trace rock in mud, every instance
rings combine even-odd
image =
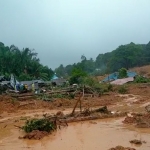
[[[23,137],[19,137],[19,139],[32,139],[39,140],[43,138],[43,137],[48,135],[49,133],[45,131],[33,130],[32,132],[28,133],[24,136]]]
[[[142,143],[142,141],[141,140],[133,139],[135,140],[131,140],[130,143],[138,145],[141,145]]]
[[[128,116],[124,119],[123,123],[128,124],[132,124],[137,122],[135,117],[130,117]]]
[[[63,115],[65,114],[61,111],[58,111],[56,114],[56,116],[61,117],[65,116]]]
[[[92,124],[97,124],[97,122],[92,121],[88,122]]]
[[[147,105],[145,108],[148,113],[150,113],[150,105]]]
[[[105,106],[101,108],[95,110],[96,112],[109,114],[112,112],[108,111],[108,110],[107,106]]]
[[[127,147],[119,146],[114,147],[116,148],[111,148],[108,150],[135,150],[137,149]]]
[[[135,127],[144,128],[150,128],[150,113],[141,114],[137,114],[133,113],[132,116],[134,117],[130,117],[128,116],[124,119],[123,123],[128,124],[134,124],[137,126]]]

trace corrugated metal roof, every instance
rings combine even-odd
[[[60,78],[56,79],[52,79],[51,82],[55,82],[57,85],[61,85],[66,82],[66,79]]]
[[[10,83],[10,81],[2,81],[1,84],[6,84]]]
[[[134,81],[134,77],[127,77],[129,78],[118,79],[114,81],[110,82],[111,84],[122,85],[128,82]]]
[[[58,78],[55,73],[52,78],[52,81],[54,79],[58,79]]]
[[[119,73],[117,72],[115,72],[109,75],[103,80],[102,81],[104,82],[116,80],[118,79]],[[136,72],[128,71],[127,72],[127,76],[129,77],[133,77],[137,75],[137,73]]]

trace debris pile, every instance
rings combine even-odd
[[[102,93],[102,89],[97,89],[87,86],[73,87],[69,86],[71,87],[63,88],[59,88],[51,90],[49,90],[44,93],[40,93],[38,94],[38,98],[43,100],[46,101],[52,101],[56,98],[60,98],[73,99],[76,97],[79,97],[80,93],[83,93],[83,96],[86,97],[99,97]]]
[[[0,84],[0,94],[5,93],[7,89],[7,85],[4,85]]]
[[[99,119],[108,118],[119,117],[124,116],[127,114],[125,113],[116,113],[114,114],[109,111],[108,112],[107,106],[104,106],[100,108],[93,110],[88,107],[86,108],[82,111],[82,105],[81,98],[83,97],[83,93],[80,93],[78,100],[77,100],[75,105],[71,113],[71,114],[66,115],[65,118],[67,122],[74,122],[81,121],[92,120]],[[79,103],[80,108],[80,112],[75,112],[76,108],[78,104]]]
[[[97,109],[93,109],[93,110],[89,108],[90,107],[83,109],[85,110],[77,111],[75,113],[75,108],[73,108],[73,110],[71,114],[67,114],[62,117],[64,118],[61,118],[61,121],[64,122],[64,119],[67,123],[71,122],[75,122],[82,121],[91,120],[102,119],[107,118],[122,117],[126,115],[126,113],[110,113],[112,112],[108,110],[107,107],[108,106],[104,106],[102,107]]]
[[[132,124],[137,123],[137,119],[136,116],[131,116],[133,117],[127,116],[126,117],[123,122],[123,123],[128,124]]]
[[[135,140],[131,140],[130,143],[132,144],[141,145],[143,142],[141,140],[133,139]]]
[[[108,118],[119,117],[124,116],[127,114],[125,113],[111,113],[107,108],[107,106],[105,106],[100,108],[92,110],[92,108],[90,111],[90,108],[86,108],[82,111],[75,112],[75,106],[73,109],[72,113],[67,114],[63,114],[63,112],[59,111],[54,115],[50,115],[46,114],[43,115],[43,118],[39,118],[28,120],[26,121],[24,126],[20,128],[23,129],[27,134],[23,137],[19,137],[21,138],[36,139],[40,139],[56,130],[62,126],[68,126],[67,122],[68,123],[71,122],[75,122],[82,121],[99,119]]]
[[[135,127],[144,128],[150,128],[150,113],[140,114],[139,114],[134,113],[130,115],[133,115],[131,117],[127,116],[123,122],[123,123],[128,124],[134,124],[137,126]]]
[[[116,148],[111,148],[108,150],[136,150],[136,149],[128,147],[118,146],[114,147]]]
[[[34,130],[45,131],[49,132],[56,129],[56,123],[51,121],[50,120],[46,118],[41,118],[43,119],[35,119],[27,120],[25,124],[26,125],[22,127],[23,130],[28,133],[33,131]]]
[[[126,115],[126,113],[122,113],[110,114],[96,113],[89,113],[89,115],[86,115],[82,113],[75,113],[74,116],[71,116],[66,118],[66,122],[69,122],[67,123],[72,122],[84,121],[91,120],[102,119],[107,118],[122,117]]]
[[[23,137],[19,137],[19,139],[32,139],[39,140],[48,135],[49,133],[45,131],[33,130],[32,132],[28,133],[24,136]]]
[[[49,134],[54,131],[57,130],[58,126],[60,129],[61,124],[61,120],[60,122],[59,119],[55,116],[47,116],[47,114],[45,114],[43,118],[39,119],[35,119],[27,120],[24,126],[20,128],[23,129],[27,134],[25,136],[21,137],[19,137],[20,139],[24,138],[24,139],[28,138],[26,139],[36,139],[38,140]]]

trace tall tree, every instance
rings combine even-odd
[[[0,42],[0,74],[6,75],[5,74],[11,75],[9,74],[13,73],[19,79],[24,80],[41,79],[48,80],[52,77],[53,71],[49,68],[46,66],[42,66],[44,65],[40,64],[40,60],[37,57],[37,53],[33,50],[28,49],[30,48],[26,48],[22,50],[19,50],[16,46],[12,45],[9,47]]]

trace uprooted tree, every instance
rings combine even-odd
[[[24,126],[20,127],[18,128],[20,128],[26,132],[27,134],[24,136],[19,138],[35,139],[40,139],[52,132],[56,130],[57,130],[58,126],[60,128],[62,122],[61,122],[57,116],[47,116],[47,114],[45,114],[44,113],[43,118],[41,118],[31,119],[26,121]],[[66,124],[65,122],[65,126],[68,126],[67,122]]]

